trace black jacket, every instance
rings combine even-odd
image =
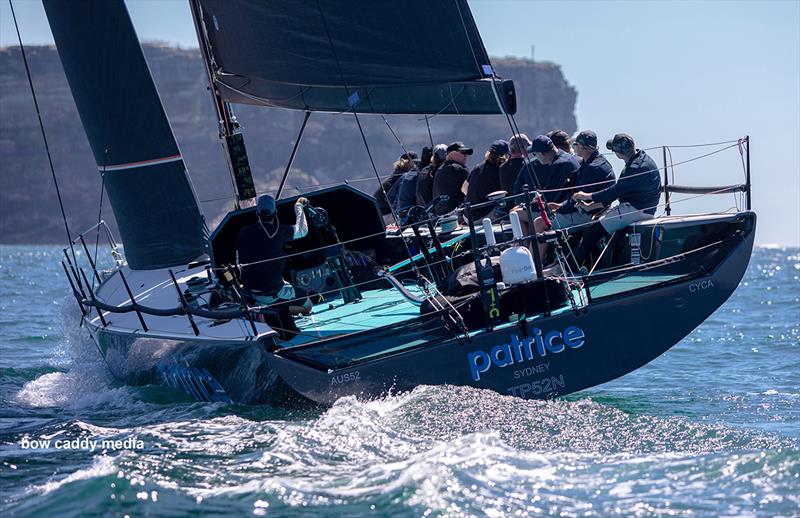
[[[463,203],[464,197],[461,188],[464,182],[468,177],[468,171],[465,166],[451,160],[446,160],[435,174],[433,186],[433,198],[444,194],[449,196],[449,201],[436,205],[436,214],[441,215],[450,212]]]
[[[515,184],[515,194],[522,191],[522,186],[527,183],[532,191],[537,189],[537,179],[543,191],[559,189],[553,192],[544,192],[543,197],[546,202],[553,202],[560,203],[567,200],[571,193],[565,189],[574,184],[576,174],[581,165],[580,161],[573,155],[558,149],[553,162],[548,165],[543,165],[537,160],[530,161],[537,178],[532,177],[527,168],[522,168]]]
[[[501,189],[499,173],[500,167],[494,163],[488,161],[484,161],[472,169],[468,178],[469,185],[465,200],[471,204],[482,203],[488,201],[488,194],[497,191]],[[492,211],[492,206],[480,208],[473,212],[473,217],[476,222]]]
[[[575,189],[571,192],[582,191],[588,193],[596,192],[612,185],[615,178],[613,168],[606,158],[597,151],[591,157],[583,162],[577,173],[574,185]],[[562,213],[568,213],[577,211],[574,200],[570,197],[560,206],[557,212]]]
[[[434,179],[438,166],[431,164],[421,170],[417,180],[416,189],[416,195],[417,205],[424,206],[428,205],[433,200],[433,187]]]

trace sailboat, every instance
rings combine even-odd
[[[387,230],[373,197],[344,184],[306,193],[311,232],[287,249],[285,279],[315,294],[312,313],[289,321],[268,305],[258,306],[240,283],[235,246],[240,229],[256,220],[254,201],[257,196],[242,135],[231,108],[241,103],[304,111],[306,121],[314,112],[334,112],[358,121],[361,114],[498,114],[515,129],[516,94],[513,81],[496,77],[466,1],[409,0],[400,4],[381,2],[189,0],[220,129],[220,138],[237,196],[236,205],[213,230],[207,227],[123,0],[43,1],[64,69],[116,219],[124,248],[119,247],[104,222],[74,238],[64,252],[63,266],[85,325],[114,375],[124,383],[166,385],[202,401],[268,405],[302,401],[330,404],[344,395],[372,398],[422,385],[468,385],[522,398],[550,398],[574,392],[623,376],[655,359],[696,328],[734,292],[750,260],[757,218],[750,208],[749,137],[737,142],[748,159],[746,184],[717,187],[664,186],[665,213],[618,231],[597,253],[591,270],[548,277],[535,253],[522,279],[509,274],[502,261],[537,240],[550,239],[563,258],[573,237],[567,232],[523,236],[513,219],[475,221],[471,212],[482,207],[465,205],[457,230],[442,228],[427,207],[417,207],[409,226]],[[669,194],[682,192],[706,194],[737,193],[746,199],[746,208],[732,212],[671,216]],[[101,269],[86,246],[85,235],[105,230],[114,260],[112,268]],[[289,222],[296,197],[281,196],[303,129],[276,194],[279,217]],[[501,193],[488,202],[496,207],[539,199],[534,186],[516,197]],[[413,13],[414,38],[386,23]],[[474,280],[471,286],[457,285],[465,276]],[[81,261],[74,249],[84,247]]]

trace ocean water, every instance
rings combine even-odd
[[[800,516],[800,249],[757,248],[743,283],[729,301],[686,339],[649,365],[616,381],[551,402],[531,402],[471,388],[426,386],[371,402],[345,397],[329,408],[294,410],[197,403],[167,388],[122,386],[112,379],[94,346],[77,325],[76,303],[69,297],[57,247],[0,247],[0,516],[180,516],[184,515],[359,516]]]

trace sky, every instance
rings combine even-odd
[[[470,0],[470,5],[489,55],[523,57],[560,64],[567,81],[579,91],[576,112],[579,129],[592,129],[604,140],[621,131],[633,135],[638,147],[673,146],[727,141],[750,135],[753,206],[759,217],[757,243],[800,246],[800,33],[800,0],[754,1],[580,1]],[[127,0],[128,9],[142,41],[161,41],[185,47],[198,46],[186,0]],[[695,158],[723,146],[703,148],[671,148],[676,184],[715,185],[743,182],[743,169],[737,147],[700,160]],[[39,0],[13,0],[24,44],[53,43]],[[727,195],[676,202],[672,211],[683,213],[727,209],[733,205],[733,196]],[[17,44],[7,0],[0,2],[0,46]],[[661,149],[651,152],[661,165]],[[623,164],[612,158],[616,170]]]

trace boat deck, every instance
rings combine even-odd
[[[411,303],[394,288],[388,287],[384,289],[363,291],[361,301],[345,304],[341,298],[333,299],[315,305],[310,315],[296,319],[295,323],[300,330],[299,334],[289,342],[285,342],[286,346],[305,343],[328,337],[347,334],[388,325],[415,318],[420,315],[419,307]],[[416,295],[422,295],[413,287],[408,290]]]
[[[684,275],[663,275],[631,274],[619,279],[614,279],[595,286],[590,287],[589,291],[593,299],[615,295],[629,291],[645,288],[672,281],[679,278],[684,277]]]
[[[334,299],[315,305],[311,315],[297,318],[295,323],[300,330],[299,334],[290,341],[282,342],[284,348],[312,342],[320,339],[350,334],[393,324],[419,317],[419,307],[411,303],[394,288],[388,287],[384,289],[363,291],[361,301],[345,304],[341,298]],[[658,275],[632,274],[620,279],[614,279],[590,288],[592,298],[597,299],[672,281],[683,276],[679,275]],[[408,289],[415,294],[421,296],[418,288],[412,287]],[[570,311],[569,305],[552,312]],[[533,319],[540,317],[531,315]]]

